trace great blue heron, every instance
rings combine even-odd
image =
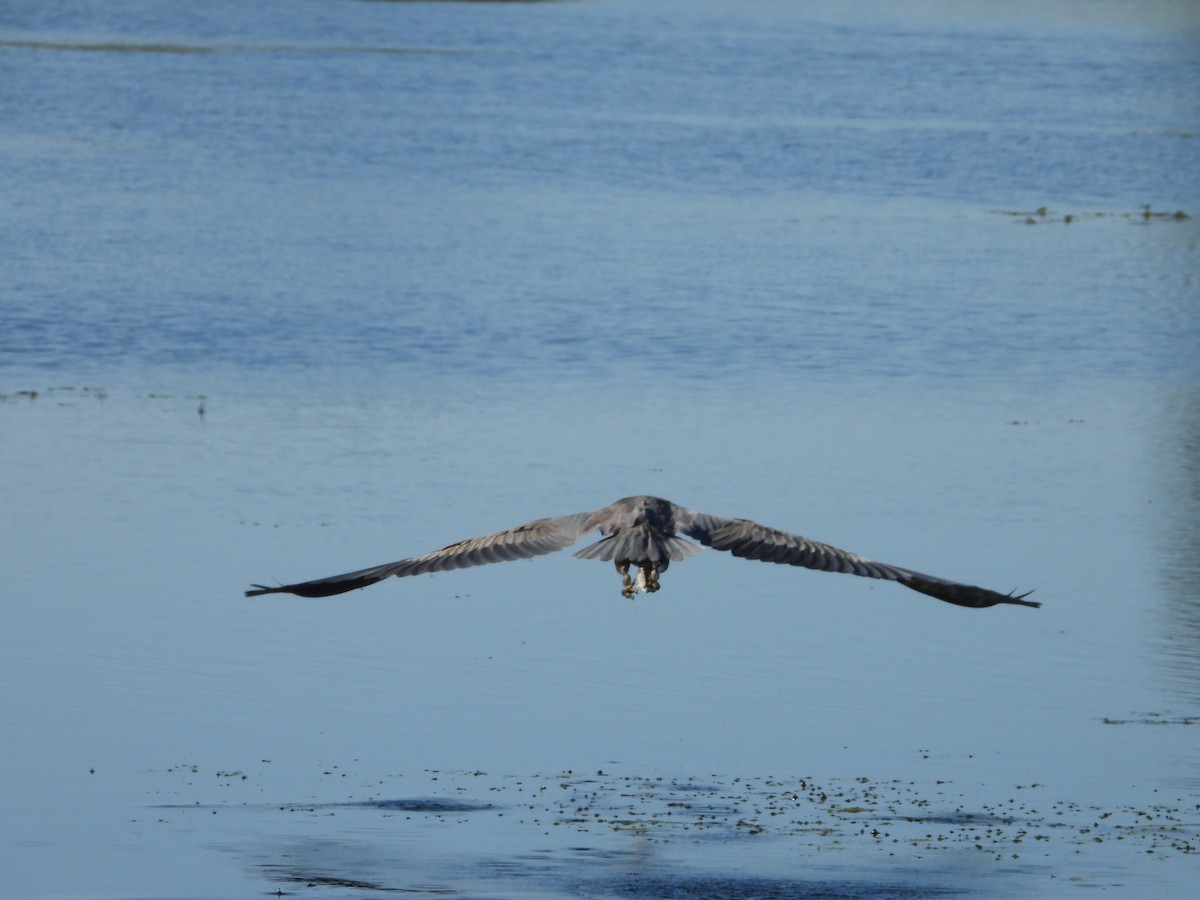
[[[461,541],[427,554],[340,575],[275,587],[254,584],[245,596],[284,592],[306,597],[326,597],[370,585],[392,576],[403,577],[542,555],[568,547],[597,529],[604,538],[574,554],[581,558],[613,561],[623,580],[622,595],[632,598],[637,591],[656,592],[670,563],[698,553],[702,548],[680,537],[681,533],[708,547],[729,552],[738,557],[899,582],[910,589],[963,607],[982,608],[1004,603],[1039,608],[1040,603],[1024,599],[1028,594],[1005,594],[873,561],[841,549],[743,519],[722,517],[686,509],[663,499],[645,495],[624,498],[599,510],[537,520],[499,532]],[[630,576],[630,567],[637,567],[636,579]]]

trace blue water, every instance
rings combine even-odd
[[[1195,371],[1196,315],[1157,298],[1184,294],[1183,270],[1155,256],[1187,229],[1124,228],[1144,208],[1196,210],[1195,33],[1003,20],[941,24],[935,12],[863,23],[847,12],[814,19],[792,4],[663,4],[646,11],[622,4],[344,4],[205,4],[187,14],[151,2],[100,15],[86,4],[16,5],[5,24],[6,213],[0,225],[11,271],[1,348],[4,370],[54,372],[231,367],[244,379],[284,367],[396,367],[398,374],[515,375],[533,361],[580,379],[620,355],[624,369],[693,378],[782,371],[795,377],[867,368],[884,376],[1034,373],[1043,378],[1126,374],[1134,361],[1121,345],[1139,344],[1138,366]],[[1142,304],[1095,303],[1095,258],[1133,278],[1151,279]],[[1078,229],[1019,228],[1001,213],[1043,208],[1077,217]]]
[[[0,863],[11,896],[222,897],[304,890],[336,897],[397,890],[495,897],[1075,895],[1191,896],[1200,794],[1200,614],[1197,561],[1200,410],[1200,147],[1197,143],[1200,24],[1190,3],[948,3],[312,3],[6,3],[0,13],[0,560],[3,804]],[[660,593],[625,602],[613,569],[567,555],[389,583],[327,601],[241,597],[250,582],[297,581],[385,562],[541,516],[577,512],[641,491],[805,534],[879,559],[1007,591],[1035,589],[1043,609],[959,610],[888,584],[743,562],[709,550],[670,569]]]

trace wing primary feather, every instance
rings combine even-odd
[[[578,541],[586,532],[584,527],[592,513],[577,513],[571,515],[537,520],[506,530],[454,543],[427,554],[353,572],[294,584],[276,586],[254,585],[245,596],[257,596],[273,593],[290,593],[307,597],[331,596],[371,585],[389,577],[404,577],[532,557],[563,549]]]
[[[913,590],[959,606],[979,609],[1006,603],[1039,608],[1041,603],[1025,599],[1029,594],[1002,593],[933,576],[869,559],[839,548],[765,526],[747,519],[728,519],[705,513],[690,512],[681,531],[706,546],[729,552],[738,557],[897,582]]]

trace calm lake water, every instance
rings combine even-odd
[[[423,895],[497,898],[1191,896],[1200,868],[1200,316],[1200,20],[1192,3],[726,3],[59,2],[15,2],[0,8],[0,598],[3,608],[0,867],[6,896],[142,898]],[[670,569],[658,594],[623,600],[613,568],[567,555],[388,583],[328,600],[241,596],[251,582],[298,581],[389,561],[546,515],[577,512],[641,491],[797,532],[889,562],[1006,591],[1035,589],[1043,609],[960,610],[887,583],[744,562],[709,550]]]

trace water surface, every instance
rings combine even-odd
[[[497,897],[1075,895],[1082,889],[1187,897],[1198,836],[1198,398],[1196,24],[1187,4],[874,5],[293,3],[143,4],[10,4],[0,21],[3,289],[0,299],[0,533],[6,648],[0,659],[0,713],[8,724],[0,850],[13,896],[229,897],[304,891],[346,897],[393,891]],[[611,567],[560,556],[391,583],[324,601],[240,596],[250,582],[295,581],[388,561],[537,517],[586,510],[639,491],[799,532],[879,559],[1008,591],[1034,589],[1043,609],[960,610],[889,584],[744,562],[709,550],[669,570],[660,593],[625,602]]]

